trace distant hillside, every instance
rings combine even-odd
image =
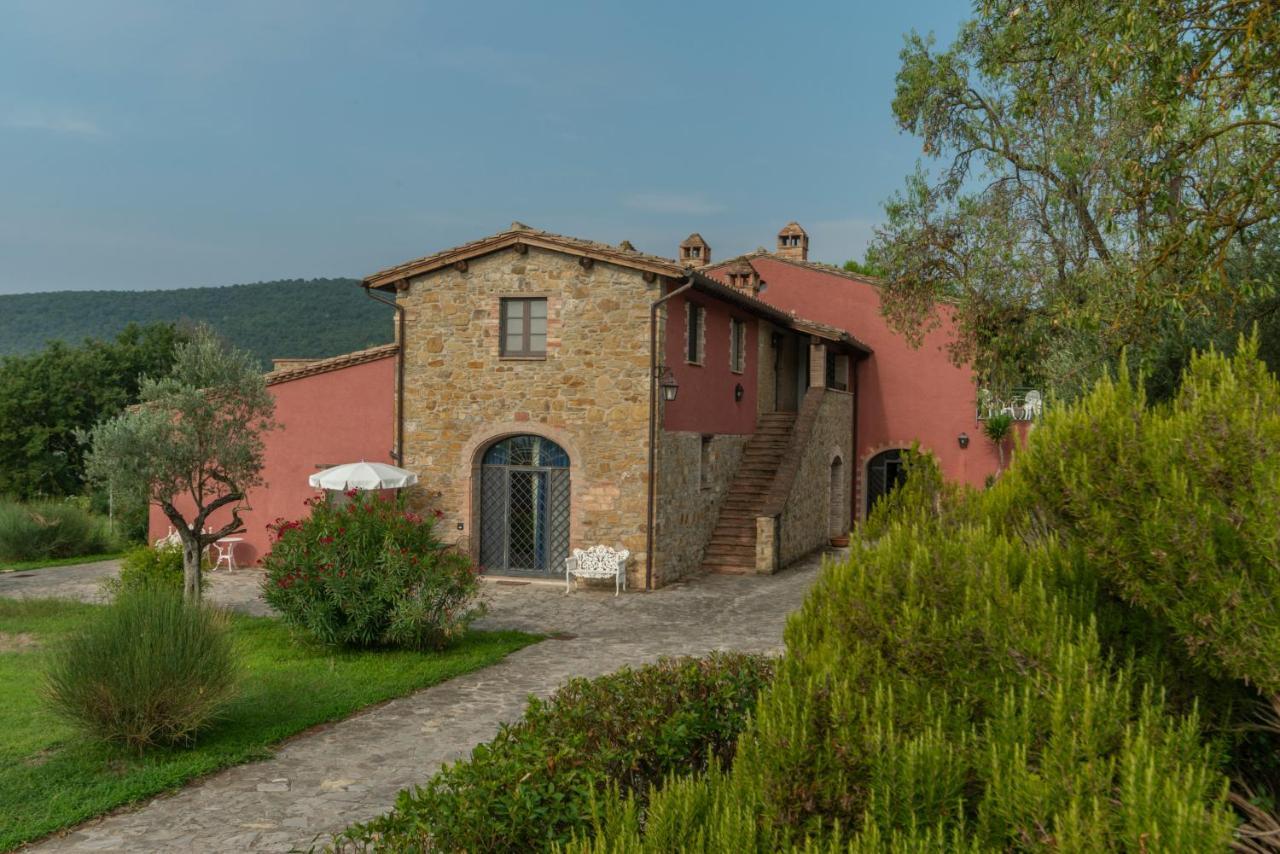
[[[206,322],[232,343],[257,355],[267,367],[272,357],[322,358],[392,341],[393,309],[367,298],[353,279],[319,279],[311,280],[286,280],[216,287],[143,291],[87,291],[0,295],[0,355],[37,351],[54,339],[77,344],[86,337],[108,338],[122,330],[129,322],[180,321]]]

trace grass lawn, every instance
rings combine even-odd
[[[241,691],[223,719],[191,748],[155,751],[140,757],[91,742],[46,709],[41,699],[42,675],[52,647],[99,607],[62,600],[17,600],[0,598],[0,816],[0,850],[5,850],[128,803],[179,787],[193,778],[224,767],[267,756],[269,745],[311,726],[343,718],[362,707],[401,695],[492,664],[539,638],[518,632],[473,632],[449,650],[440,653],[332,651],[300,642],[276,619],[233,615],[231,629],[242,657]]]
[[[18,562],[0,562],[0,572],[25,571],[44,568],[98,562],[122,557],[123,552],[115,552],[60,558],[50,558]]]

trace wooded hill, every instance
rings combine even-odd
[[[109,339],[131,322],[143,324],[159,321],[208,323],[233,345],[253,352],[267,367],[273,357],[321,358],[392,341],[393,310],[365,297],[355,279],[315,279],[311,280],[284,280],[227,286],[139,291],[86,291],[0,295],[0,355],[31,353],[58,339],[74,345],[86,338]]]

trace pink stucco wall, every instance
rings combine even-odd
[[[998,466],[997,451],[983,435],[976,414],[976,389],[970,369],[953,365],[946,350],[954,328],[944,306],[941,325],[927,335],[918,350],[888,327],[880,312],[881,291],[874,285],[764,257],[751,261],[767,285],[759,298],[781,309],[795,312],[799,316],[847,330],[875,352],[858,367],[857,484],[859,513],[865,503],[862,488],[865,464],[880,450],[910,446],[914,440],[936,456],[946,476],[978,487]],[[957,439],[962,432],[970,436],[969,448],[961,450]]]
[[[758,322],[754,317],[717,299],[698,292],[687,292],[669,300],[667,331],[664,347],[664,364],[670,367],[679,385],[677,399],[665,406],[664,425],[665,430],[699,432],[710,434],[750,434],[754,432],[756,419],[757,334]],[[686,364],[685,338],[686,306],[691,302],[705,308],[705,350],[701,365]],[[745,362],[743,373],[732,372],[730,362],[730,317],[736,317],[746,322]],[[743,385],[743,399],[735,401],[735,386]]]
[[[266,526],[277,518],[296,519],[306,515],[305,499],[316,493],[306,481],[318,468],[361,460],[390,462],[394,439],[393,415],[394,409],[395,360],[393,356],[270,385],[269,389],[276,402],[275,419],[282,427],[265,435],[265,462],[262,485],[248,494],[249,511],[241,513],[246,529],[236,555],[238,563],[255,563],[271,548]],[[170,524],[161,510],[153,505],[150,512],[150,539],[166,535]],[[209,525],[219,527],[229,519],[229,511],[216,514]],[[191,513],[190,503],[179,503],[179,509]]]

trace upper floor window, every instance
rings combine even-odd
[[[547,331],[547,300],[543,298],[501,298],[501,355],[509,357],[544,357],[546,353]]]
[[[695,364],[702,364],[703,335],[705,308],[691,303],[686,303],[686,361]]]
[[[745,370],[746,322],[737,318],[730,318],[730,356],[731,370],[736,373],[741,373]]]

